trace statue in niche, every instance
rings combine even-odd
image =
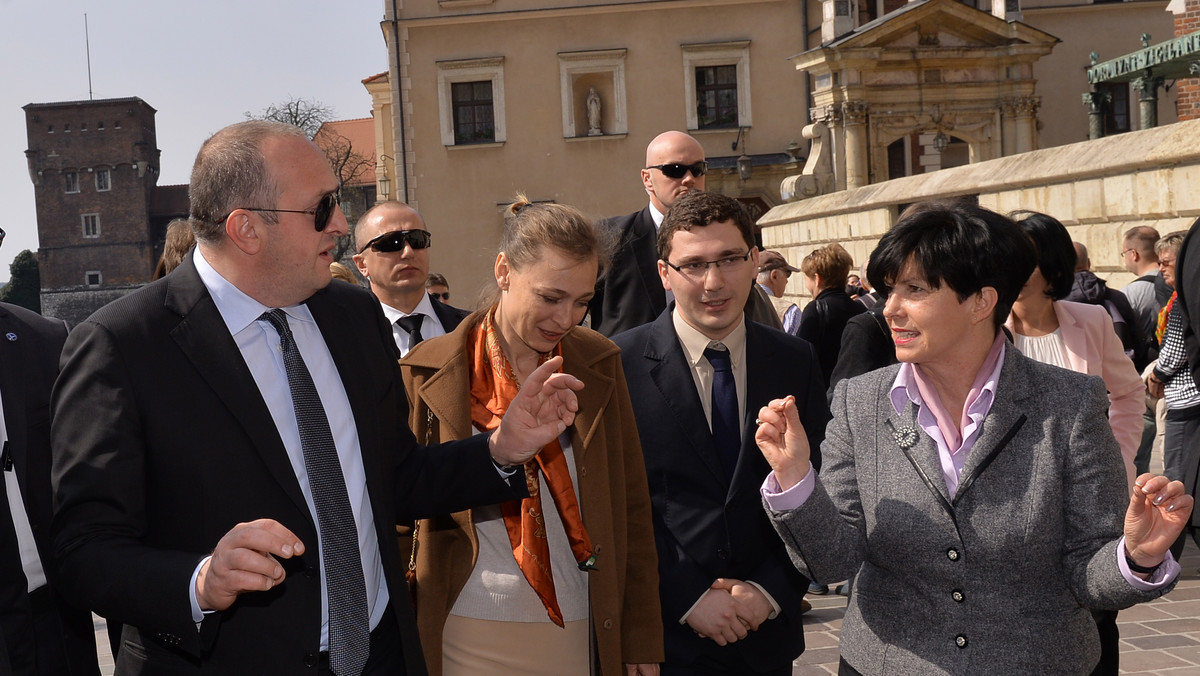
[[[603,135],[601,128],[601,99],[594,87],[590,87],[586,102],[587,114],[589,126],[587,136],[598,136]]]

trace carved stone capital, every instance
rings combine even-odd
[[[843,120],[841,107],[834,105],[821,106],[810,108],[810,119],[814,122],[821,122],[830,127],[840,126]]]
[[[842,111],[847,125],[854,124],[866,124],[869,108],[869,103],[862,101],[847,101],[842,104]]]

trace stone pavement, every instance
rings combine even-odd
[[[1163,598],[1119,612],[1118,621],[1121,638],[1121,674],[1144,676],[1200,676],[1200,571],[1200,552],[1194,543],[1189,541],[1181,558],[1182,574],[1176,588]],[[794,664],[793,676],[827,676],[837,673],[839,633],[847,599],[831,592],[825,596],[807,596],[814,608],[805,617],[806,650]]]

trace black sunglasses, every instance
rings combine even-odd
[[[301,210],[258,208],[242,208],[247,211],[257,212],[292,213],[308,214],[314,216],[314,227],[317,232],[323,232],[327,226],[334,210],[340,206],[340,195],[336,192],[332,192],[325,195],[314,209]],[[228,219],[229,213],[226,216],[217,220],[218,223],[223,223]]]
[[[431,243],[431,234],[424,230],[399,230],[382,234],[368,241],[357,253],[362,254],[366,249],[370,248],[379,253],[387,253],[401,251],[407,243],[414,250],[428,248]]]
[[[676,163],[672,163],[649,166],[647,169],[658,169],[666,176],[672,179],[681,179],[690,171],[694,178],[698,178],[703,176],[707,173],[708,167],[708,162],[703,160],[689,165]]]
[[[438,293],[434,292],[429,294],[435,299],[443,301],[449,301],[450,297],[450,293],[446,292]]]

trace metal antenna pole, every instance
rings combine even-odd
[[[88,30],[87,13],[84,14],[85,22],[85,46],[87,57],[87,66],[89,89],[89,100],[93,100],[92,79],[90,60],[90,40]]]

